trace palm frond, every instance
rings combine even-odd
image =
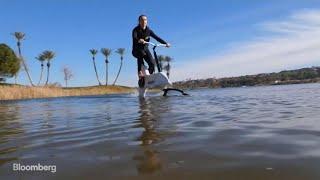
[[[56,56],[54,52],[49,50],[45,50],[45,52],[44,50],[42,54],[46,60],[49,61],[51,60]]]
[[[95,49],[91,49],[89,50],[92,55],[95,56],[98,52],[99,51]]]
[[[23,40],[25,37],[25,33],[21,32],[14,32],[13,34],[18,41]]]
[[[35,58],[41,62],[43,62],[47,59],[46,58],[42,52],[41,54],[40,54],[36,57]]]
[[[165,57],[165,61],[169,63],[173,61],[173,58],[169,56],[165,56],[164,59]]]
[[[159,62],[164,62],[165,61],[165,57],[162,55],[158,55],[158,58]]]
[[[111,55],[112,51],[111,49],[107,48],[101,48],[101,50],[100,50],[103,55],[107,58]]]
[[[125,52],[125,48],[119,48],[116,50],[116,54],[117,53],[122,56],[123,56]]]

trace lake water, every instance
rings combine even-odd
[[[215,89],[201,89],[188,91],[192,96],[177,96],[163,97],[158,94],[152,94],[144,100],[139,100],[136,94],[60,98],[14,101],[1,101],[0,106],[0,179],[162,179],[243,179],[248,180],[279,179],[284,180],[307,179],[316,180],[320,178],[320,84],[293,85]],[[13,171],[13,163],[23,165],[56,165],[56,172],[46,171]]]

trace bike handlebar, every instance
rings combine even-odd
[[[145,44],[148,44],[153,46],[156,47],[162,46],[165,47],[168,45],[164,44],[157,44],[150,42],[145,42]]]

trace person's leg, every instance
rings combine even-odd
[[[137,61],[138,73],[139,74],[142,69],[142,67],[144,64],[143,57],[139,57],[138,59],[137,57]]]
[[[145,56],[144,55],[144,60],[147,62],[149,69],[148,69],[150,74],[153,74],[155,67],[153,60],[153,58],[149,50],[147,50]]]
[[[142,67],[144,64],[143,58],[142,57],[138,57],[140,58],[137,58],[138,71],[139,81],[138,79],[138,84],[140,88],[144,87],[145,81],[144,77],[140,76],[141,74]]]

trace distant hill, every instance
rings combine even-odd
[[[305,68],[293,70],[289,70],[283,71],[276,73],[266,73],[254,75],[249,75],[236,77],[232,77],[216,79],[217,78],[199,79],[193,80],[191,79],[183,81],[174,82],[173,85],[178,88],[188,89],[197,88],[201,88],[205,87],[210,88],[218,88],[233,87],[252,86],[271,85],[290,84],[307,83],[311,83],[320,82],[320,67],[313,67],[309,68]]]

